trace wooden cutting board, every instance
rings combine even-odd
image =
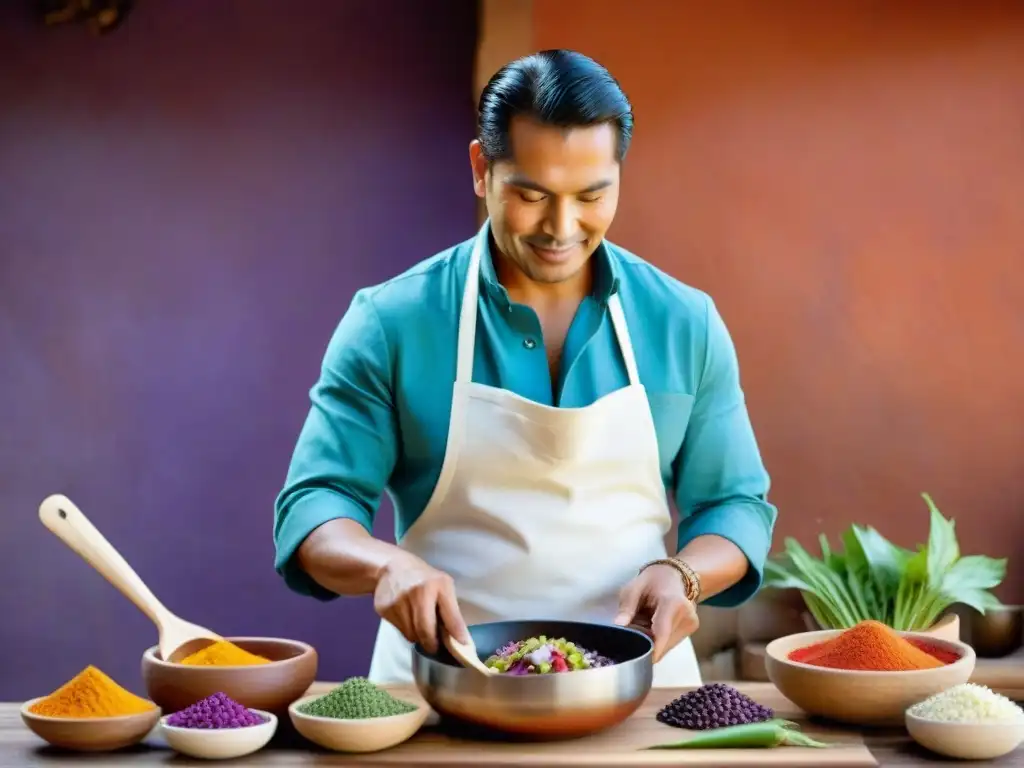
[[[440,732],[434,718],[415,736],[406,743],[382,752],[359,756],[346,754],[346,764],[404,765],[409,766],[466,765],[494,766],[505,765],[612,766],[680,765],[725,766],[761,765],[810,766],[874,766],[878,765],[857,731],[808,723],[804,714],[769,684],[736,684],[737,688],[761,703],[774,709],[778,716],[800,723],[803,733],[835,746],[825,749],[785,747],[767,749],[645,750],[649,746],[683,740],[690,732],[659,723],[655,717],[659,709],[684,691],[671,689],[654,689],[638,713],[617,727],[590,737],[554,743],[510,743],[462,740]],[[392,694],[408,700],[423,701],[414,687],[391,687]],[[325,692],[334,686],[318,686],[312,693]]]

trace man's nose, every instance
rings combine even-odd
[[[570,200],[557,200],[552,204],[545,222],[545,233],[555,241],[558,246],[566,245],[571,241],[577,231],[576,210],[575,206]]]

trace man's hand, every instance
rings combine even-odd
[[[685,585],[678,571],[671,566],[655,565],[647,568],[623,589],[620,596],[619,614],[614,622],[621,626],[631,625],[652,635],[654,642],[653,662],[658,663],[670,649],[695,632],[699,624],[695,606],[686,597]]]
[[[374,592],[374,607],[379,616],[393,624],[411,643],[419,642],[429,654],[438,651],[438,618],[451,636],[461,642],[468,642],[469,634],[456,600],[454,582],[449,575],[432,567],[419,558],[406,553],[391,559],[383,568]]]

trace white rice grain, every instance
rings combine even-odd
[[[966,683],[954,686],[913,705],[907,710],[911,715],[932,720],[948,722],[999,722],[1024,721],[1024,709],[1006,697],[996,693],[987,687],[972,683]]]

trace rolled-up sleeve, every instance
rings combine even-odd
[[[387,341],[370,296],[364,290],[357,293],[328,344],[318,380],[310,391],[311,406],[298,438],[283,487],[275,500],[275,568],[293,591],[327,601],[338,596],[317,584],[300,567],[294,554],[304,540],[315,528],[332,519],[345,518],[357,521],[369,531],[396,460],[397,447],[396,426],[391,385],[391,364]]]
[[[752,597],[761,586],[765,561],[770,550],[777,514],[776,508],[767,501],[770,479],[762,461],[741,389],[737,356],[732,339],[713,301],[707,300],[706,340],[703,371],[698,385],[691,419],[675,465],[675,496],[680,515],[678,535],[679,550],[698,536],[713,534],[731,541],[745,554],[749,565],[746,575],[739,583],[705,601],[709,605],[734,608]]]

